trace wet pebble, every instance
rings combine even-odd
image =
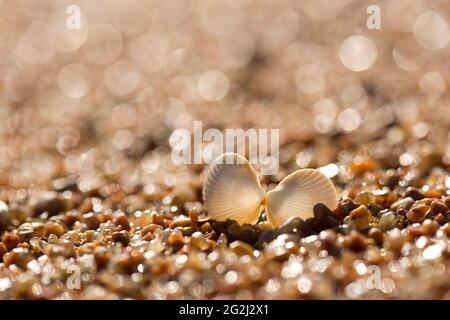
[[[439,214],[446,215],[449,213],[449,209],[445,203],[439,200],[433,200],[431,204],[430,213],[434,216]]]
[[[94,213],[95,212],[89,212],[91,213],[87,213],[82,216],[82,220],[90,230],[94,230],[98,228],[102,221],[101,220],[98,214]]]
[[[382,213],[379,219],[379,226],[383,231],[387,231],[396,227],[397,221],[395,214],[392,211],[388,210],[386,212]]]
[[[314,216],[315,220],[315,229],[318,233],[319,232],[326,229],[330,229],[335,227],[339,225],[339,220],[335,217],[333,213],[326,205],[319,203],[314,206],[313,211]]]
[[[275,229],[268,229],[263,231],[262,231],[257,241],[254,246],[258,249],[262,249],[266,244],[274,240],[277,236],[278,235]]]
[[[279,227],[276,232],[277,235],[288,234],[293,234],[297,235],[302,238],[310,235],[313,233],[313,229],[306,222],[300,218],[296,217],[294,217],[289,220]],[[312,221],[311,225],[315,225],[313,220],[310,220]]]
[[[408,187],[406,191],[406,197],[410,197],[415,200],[420,200],[424,198],[424,196],[422,192],[418,189],[413,187]]]
[[[370,211],[368,210],[366,206],[362,205],[359,206],[359,207],[351,211],[349,215],[344,219],[344,223],[350,224],[355,226],[356,228],[360,230],[364,230],[368,228],[370,223],[372,219],[372,215]]]
[[[429,209],[429,206],[423,205],[421,206],[419,206],[415,207],[408,211],[408,212],[406,215],[407,219],[411,222],[421,222],[424,220]]]
[[[113,222],[116,225],[121,227],[123,231],[124,230],[128,231],[131,229],[129,221],[127,216],[123,213],[120,213],[114,217]]]
[[[118,242],[122,244],[123,246],[127,246],[130,241],[130,237],[128,231],[124,230],[121,231],[112,233],[112,239],[114,242]]]
[[[400,209],[402,209],[409,210],[412,206],[414,203],[414,199],[411,197],[407,197],[397,201],[391,205],[391,209],[395,212],[396,212]]]
[[[34,195],[30,197],[29,202],[30,207],[32,208],[32,212],[33,216],[37,216],[45,212],[50,216],[52,216],[66,211],[70,209],[70,201],[61,196],[63,195],[53,191],[46,191]]]
[[[16,234],[14,233],[10,233],[6,232],[8,233],[3,234],[2,241],[8,250],[8,251],[13,249],[18,245],[20,241],[20,237]]]

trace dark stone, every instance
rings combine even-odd
[[[315,221],[314,226],[314,230],[318,232],[319,232],[326,229],[331,229],[338,226],[340,224],[338,219],[334,216],[333,212],[325,205],[321,203],[319,203],[314,206],[313,211]]]
[[[267,242],[268,243],[272,241],[277,237],[277,233],[275,229],[266,229],[268,230],[264,230],[260,235],[257,241],[254,245],[255,248],[258,249],[263,249],[263,248]]]
[[[413,187],[408,187],[406,190],[406,197],[410,197],[414,199],[415,200],[420,200],[424,198],[424,196],[422,192],[418,189]]]
[[[293,234],[297,235],[302,238],[310,235],[313,234],[313,229],[314,228],[310,227],[314,225],[314,222],[311,226],[311,224],[306,222],[300,218],[296,217],[289,220],[281,226],[278,228],[277,235],[288,234]]]

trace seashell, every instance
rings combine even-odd
[[[214,160],[210,165],[206,173],[206,177],[203,187],[203,198],[210,217],[214,219],[221,220],[231,219],[236,220],[239,224],[250,223],[252,224],[257,222],[261,211],[261,206],[265,198],[265,192],[261,186],[256,172],[246,158],[238,154],[232,153],[225,153]]]
[[[289,175],[281,181],[277,187],[266,194],[260,184],[257,174],[245,157],[234,153],[226,153],[215,159],[210,165],[206,173],[203,188],[203,196],[206,208],[210,217],[217,220],[234,219],[240,224],[257,222],[263,207],[265,207],[268,222],[275,226],[281,225],[293,217],[305,219],[313,216],[313,207],[318,203],[322,203],[332,210],[337,207],[337,194],[331,180],[318,170],[310,169],[299,170]]]
[[[268,192],[266,202],[267,214],[267,218],[270,223],[277,226],[282,224],[292,217],[298,217],[305,219],[313,216],[313,207],[318,203],[322,203],[332,210],[337,207],[337,196],[336,191],[330,179],[318,170],[310,169],[302,169],[292,173],[283,179],[276,188]]]

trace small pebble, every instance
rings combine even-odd
[[[402,209],[409,210],[412,206],[414,203],[414,199],[411,197],[407,197],[397,201],[391,205],[391,209],[395,212],[396,212],[400,209]]]
[[[101,219],[100,221],[99,215],[93,212],[89,212],[91,213],[87,213],[82,216],[82,220],[90,230],[96,230],[99,226],[101,223]]]
[[[440,225],[444,225],[446,223],[446,219],[444,215],[440,213],[439,214],[435,216],[434,220]]]
[[[420,200],[424,198],[424,196],[422,192],[418,189],[413,187],[408,187],[406,191],[406,197],[410,197],[415,200]]]
[[[407,219],[412,222],[421,222],[424,220],[427,213],[429,209],[429,206],[424,205],[422,206],[417,207],[410,209],[406,215]]]
[[[383,230],[379,229],[381,228],[374,227],[370,229],[368,233],[368,237],[374,239],[377,245],[382,245],[383,241]]]
[[[2,238],[2,243],[5,245],[8,250],[9,251],[15,248],[20,241],[20,237],[17,234],[5,233]]]
[[[274,230],[276,229],[269,229],[262,231],[257,241],[254,246],[258,249],[262,249],[266,244],[272,241],[277,237],[277,232]]]
[[[365,249],[366,245],[365,240],[363,235],[356,231],[351,231],[350,234],[345,236],[343,242],[343,246],[354,251],[359,252]]]
[[[339,221],[334,215],[332,211],[325,205],[321,203],[317,203],[313,208],[313,212],[315,220],[315,229],[318,233],[319,232],[326,229],[330,229],[338,226],[339,225]]]
[[[430,213],[434,215],[443,214],[441,215],[446,215],[449,213],[449,209],[445,203],[439,200],[433,200],[431,204]]]
[[[231,243],[230,243],[229,247],[232,251],[238,255],[252,255],[253,253],[253,247],[248,244],[242,241],[241,241],[238,240]]]
[[[288,234],[295,234],[302,238],[310,235],[313,233],[313,229],[304,221],[300,218],[296,217],[292,218],[279,227],[276,232],[277,235]],[[312,225],[315,223],[312,219]]]
[[[422,228],[425,235],[432,236],[436,233],[439,227],[438,223],[432,220],[428,219],[426,219],[422,224]]]
[[[372,219],[372,215],[370,211],[368,210],[366,206],[362,205],[359,206],[359,207],[351,211],[349,215],[344,219],[344,223],[350,224],[354,225],[357,229],[362,230],[367,229]]]
[[[128,218],[124,213],[120,213],[113,219],[113,223],[118,226],[121,226],[123,231],[124,230],[129,231],[131,227],[130,226]]]
[[[124,230],[121,231],[112,233],[112,240],[115,242],[119,242],[123,244],[123,246],[127,246],[130,241],[130,237],[128,231]]]
[[[1,242],[0,243],[0,258],[2,258],[4,254],[8,251],[7,247]]]
[[[386,231],[392,229],[396,226],[397,221],[395,215],[392,211],[388,211],[382,214],[379,220],[379,227],[384,231]]]

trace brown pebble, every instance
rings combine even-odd
[[[8,251],[6,246],[1,242],[0,243],[0,258],[2,258],[4,254]]]
[[[3,255],[3,260],[5,264],[7,267],[15,263],[16,257],[17,259],[17,253],[12,252],[8,252]]]
[[[450,208],[450,196],[446,196],[443,201],[444,201],[448,208]]]
[[[72,227],[75,222],[79,220],[79,216],[77,212],[73,211],[69,211],[64,214],[64,216],[63,223],[68,227]]]
[[[86,198],[88,199],[84,199],[80,206],[79,205],[78,211],[81,213],[87,213],[93,210],[93,206],[92,199],[90,198]]]
[[[354,161],[351,166],[351,171],[356,174],[361,174],[368,171],[372,171],[376,169],[377,165],[377,164],[374,160],[370,159],[365,159],[367,160],[358,161]]]
[[[240,235],[241,229],[241,228],[239,224],[238,223],[234,223],[230,225],[229,225],[227,229],[227,234],[231,242],[232,241],[238,238],[239,233]]]
[[[209,250],[210,246],[210,244],[207,240],[202,233],[197,231],[198,232],[193,233],[190,239],[191,244],[198,248],[199,250],[204,251]]]
[[[172,220],[170,219],[163,219],[163,227],[166,228],[170,228],[171,223],[172,225]]]
[[[337,232],[331,229],[326,230],[322,231],[319,234],[319,238],[322,242],[322,248],[327,251],[330,255],[335,256],[335,257],[340,256],[342,249],[338,244],[338,236]]]
[[[253,247],[248,244],[242,241],[236,240],[238,241],[231,242],[229,246],[232,251],[238,255],[252,255],[253,253]]]
[[[154,211],[151,215],[152,223],[155,224],[163,226],[164,225],[164,221],[160,214],[159,214],[155,212]]]
[[[239,240],[243,241],[247,243],[253,244],[257,239],[257,235],[255,231],[251,228],[243,228],[243,230],[239,233],[239,237],[238,235]]]
[[[429,190],[423,193],[425,198],[440,198],[442,197],[442,193],[438,190]]]
[[[15,248],[20,241],[20,237],[17,234],[5,233],[2,238],[2,243],[5,245],[8,250],[9,251]]]
[[[108,212],[105,212],[101,214],[102,222],[112,221],[113,220],[113,216],[112,213]]]
[[[160,228],[160,226],[155,224],[151,224],[141,229],[141,236],[144,237],[149,233],[153,233],[157,228]]]
[[[424,198],[424,196],[422,192],[418,189],[413,187],[408,187],[406,191],[406,196],[409,197],[410,197],[415,200],[420,200]]]
[[[96,230],[99,226],[101,224],[101,220],[98,214],[94,213],[95,212],[89,212],[91,213],[87,213],[82,216],[82,220],[90,230]]]
[[[449,209],[445,203],[439,200],[433,200],[431,204],[431,213],[434,215],[440,214],[445,215],[449,213]]]
[[[439,227],[438,223],[433,220],[427,219],[422,223],[422,228],[425,235],[431,236],[435,235]]]
[[[409,221],[414,222],[421,222],[424,220],[427,213],[429,209],[429,206],[423,205],[410,209],[406,215]]]
[[[439,214],[435,216],[434,220],[440,225],[444,225],[446,223],[446,219],[444,215],[440,213]]]
[[[419,237],[424,235],[424,228],[420,225],[421,226],[417,226],[413,225],[415,226],[409,226],[407,230],[409,235],[414,239],[418,238]]]
[[[330,229],[335,227],[339,225],[339,221],[334,215],[332,211],[325,205],[321,203],[317,203],[313,208],[313,212],[315,221],[315,227],[314,229],[318,232],[319,232],[326,229]]]
[[[370,203],[376,202],[375,201],[375,196],[373,193],[369,192],[361,192],[356,196],[354,200],[358,203],[360,204],[367,205]]]
[[[154,239],[154,235],[150,232],[146,234],[143,238],[143,240],[150,241]]]
[[[109,252],[104,248],[97,248],[94,253],[94,258],[97,265],[98,269],[101,269],[105,267],[108,263],[111,257],[111,253]]]
[[[212,228],[209,222],[204,222],[206,223],[203,223],[201,227],[201,231],[204,233],[207,233],[211,231],[212,229]]]
[[[351,199],[345,199],[341,201],[338,204],[337,208],[333,211],[336,216],[342,219],[350,213],[350,212],[360,206]]]
[[[366,206],[362,205],[359,206],[359,207],[351,211],[349,215],[344,219],[344,223],[346,223],[354,225],[357,229],[362,230],[366,229],[368,228],[371,221],[372,217],[371,213]]]
[[[198,210],[195,208],[191,208],[193,209],[189,210],[189,215],[190,221],[192,225],[193,226],[197,226],[198,220]]]
[[[130,237],[128,231],[124,230],[121,231],[112,233],[112,240],[115,242],[119,242],[123,244],[123,246],[127,246],[130,241]]]
[[[311,218],[311,225],[308,224],[300,218],[299,217],[295,217],[290,219],[282,225],[276,230],[276,235],[289,234],[295,234],[302,238],[311,235],[315,226],[315,220]]]
[[[384,208],[379,205],[374,203],[371,203],[367,205],[368,210],[369,209],[373,216],[377,216],[383,209]]]
[[[53,191],[45,191],[38,194],[33,195],[30,199],[29,203],[32,209],[33,216],[37,216],[42,213],[47,212],[49,216],[52,216],[65,211],[69,209],[70,205],[68,200],[64,198],[59,194]]]
[[[46,230],[43,224],[39,222],[34,222],[30,223],[25,223],[20,226],[17,231],[17,235],[21,238],[21,242],[28,241],[33,237],[37,237],[40,238],[45,236],[46,232]]]
[[[23,269],[25,269],[27,264],[32,260],[33,260],[33,256],[29,251],[28,249],[24,248],[16,248],[9,252],[4,254],[3,259],[4,262],[6,266],[11,266],[9,265],[15,264]]]
[[[394,189],[394,188],[399,182],[401,177],[400,176],[397,172],[389,170],[387,173],[387,176],[380,180],[381,184],[390,188],[390,189]]]
[[[186,227],[191,226],[191,221],[188,219],[178,219],[180,220],[173,221],[169,226],[169,228],[176,229],[174,228],[181,227]]]
[[[193,233],[197,231],[197,228],[195,227],[190,226],[188,227],[180,227],[176,229],[178,229],[182,232],[183,236],[189,236],[193,234]]]
[[[118,226],[121,226],[123,231],[124,230],[128,231],[130,230],[130,226],[128,218],[124,213],[120,213],[113,219],[113,223]]]
[[[182,231],[177,230],[172,232],[171,232],[169,236],[168,237],[168,243],[173,246],[177,246],[178,245],[183,244],[183,236],[181,232]]]
[[[354,251],[359,252],[365,249],[366,245],[364,237],[358,232],[354,231],[351,231],[350,234],[345,236],[343,242],[343,246]]]
[[[440,229],[446,233],[447,237],[450,237],[450,223],[447,223],[443,225]]]
[[[382,245],[383,241],[383,232],[380,228],[374,227],[370,229],[368,233],[368,237],[374,239],[377,245]]]
[[[131,250],[129,255],[130,257],[130,261],[132,265],[136,266],[143,262],[144,260],[144,255],[140,252],[138,250],[134,249],[135,250]]]
[[[45,224],[45,236],[47,237],[52,234],[56,235],[58,237],[62,236],[64,234],[65,230],[64,226],[59,223],[55,222],[49,222]]]
[[[395,212],[396,212],[400,209],[409,210],[412,206],[414,203],[414,199],[410,197],[406,197],[395,202],[391,205],[391,209]]]

